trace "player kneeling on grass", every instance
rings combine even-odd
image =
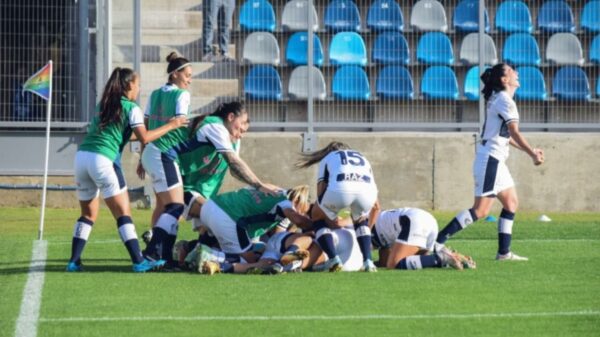
[[[317,207],[314,207],[311,217],[315,223],[314,230],[316,234],[316,240],[329,259],[322,265],[314,266],[313,269],[335,271],[341,270],[342,263],[334,244],[332,229],[340,228],[336,224],[339,212],[349,209],[356,233],[356,239],[363,257],[363,271],[374,272],[376,268],[371,259],[371,235],[366,215],[371,209],[377,199],[378,192],[370,164],[366,158],[359,152],[351,149],[348,145],[340,142],[332,142],[324,148],[311,153],[302,154],[302,159],[295,165],[300,168],[307,168],[319,162],[317,189],[318,200]]]
[[[436,220],[429,212],[416,208],[402,208],[387,210],[379,212],[379,204],[377,203],[370,215],[372,219],[376,219],[372,230],[372,238],[373,246],[379,249],[379,265],[392,269],[412,270],[430,268],[450,267],[461,270],[465,268],[474,269],[476,266],[474,261],[469,257],[452,251],[446,247],[431,254],[438,232],[438,225]]]
[[[308,197],[309,190],[307,185],[301,185],[286,191],[282,189],[277,195],[271,195],[253,188],[246,188],[218,195],[209,200],[202,206],[199,221],[195,222],[206,228],[217,240],[222,252],[218,252],[203,244],[198,247],[198,271],[202,274],[205,261],[236,263],[243,259],[247,262],[256,262],[256,255],[251,251],[252,244],[251,239],[271,230],[286,218],[296,225],[302,228],[308,228],[312,227],[312,222],[305,214],[309,208]]]

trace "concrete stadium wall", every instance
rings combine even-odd
[[[318,144],[320,148],[333,140],[343,141],[364,154],[372,164],[382,203],[385,208],[413,206],[428,209],[455,211],[471,206],[473,198],[473,183],[471,171],[475,148],[473,135],[469,133],[318,133]],[[526,133],[527,138],[531,144],[546,150],[546,163],[539,167],[534,166],[528,156],[512,148],[508,164],[517,186],[521,210],[574,212],[579,211],[600,211],[600,204],[597,200],[600,193],[600,184],[595,177],[600,166],[600,134],[546,133]],[[300,134],[290,133],[255,133],[246,135],[243,141],[241,155],[262,180],[282,186],[293,186],[299,184],[310,184],[314,196],[317,166],[302,170],[295,169],[294,164],[301,150],[302,138]],[[0,206],[40,205],[41,192],[37,191],[0,190]],[[145,184],[135,176],[135,168],[139,155],[127,151],[122,159],[129,187],[137,187]],[[74,191],[63,192],[50,192],[47,201],[49,207],[78,207]],[[41,177],[0,176],[0,184],[33,184],[42,182]],[[50,177],[49,184],[73,185],[72,177]],[[239,182],[228,176],[222,190],[226,191],[243,186]]]

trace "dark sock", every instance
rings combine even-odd
[[[428,268],[442,268],[442,261],[437,255],[433,254],[431,255],[426,255],[410,256],[403,259],[399,261],[395,268],[398,269],[408,270],[412,270]]]
[[[510,252],[510,248],[512,236],[512,228],[515,216],[515,213],[502,209],[498,222],[498,253],[502,255],[506,254]]]
[[[162,257],[158,254],[162,252],[162,248],[159,252],[159,247],[161,247],[163,242],[167,238],[168,234],[164,229],[157,227],[153,227],[153,234],[152,238],[145,251],[145,254],[151,258],[156,259]]]
[[[233,273],[234,271],[234,267],[232,263],[226,262],[222,262],[224,263],[220,263],[220,268],[222,273]]]
[[[337,254],[334,243],[333,236],[329,233],[320,236],[317,240],[317,242],[323,251],[327,255],[329,259],[332,259],[337,256]]]
[[[357,234],[357,241],[361,252],[363,257],[363,261],[371,260],[371,232],[368,226],[368,221],[364,220],[355,226],[355,230]]]

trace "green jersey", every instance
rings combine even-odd
[[[147,115],[148,121],[148,130],[154,130],[168,123],[171,118],[178,116],[186,116],[189,112],[189,91],[177,88],[175,85],[166,85],[152,92],[149,103]],[[184,126],[170,131],[152,143],[163,152],[169,149],[176,144],[185,141],[189,136],[189,132],[187,127]],[[178,104],[184,106],[184,111],[177,111]]]
[[[239,143],[231,143],[229,132],[224,126],[221,118],[213,116],[208,116],[203,121],[195,134],[195,138],[189,140],[186,145],[180,144],[175,152],[178,160],[181,174],[183,179],[184,191],[194,191],[200,193],[204,198],[209,198],[217,193],[221,186],[229,166],[222,153],[228,151],[238,152],[239,148]]]
[[[79,148],[79,150],[101,154],[114,162],[118,159],[121,152],[131,137],[133,128],[143,125],[143,115],[141,110],[136,103],[129,100],[125,97],[121,97],[121,105],[122,107],[121,120],[115,123],[111,123],[100,129],[100,118],[99,114],[93,118],[92,122],[88,128],[88,132]],[[100,110],[98,105],[97,110]]]
[[[285,190],[274,196],[259,191],[253,188],[245,188],[235,191],[229,192],[214,196],[211,200],[217,204],[228,216],[235,221],[237,225],[245,229],[248,233],[250,238],[258,237],[275,227],[285,218],[283,211],[285,209],[293,208],[292,203],[287,199]]]

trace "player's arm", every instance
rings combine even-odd
[[[238,156],[235,152],[231,151],[222,152],[222,154],[229,166],[231,174],[237,179],[265,193],[271,194],[275,194],[279,192],[282,188],[269,184],[263,183],[254,173],[249,167],[245,161]]]
[[[313,224],[311,220],[306,216],[299,213],[293,209],[291,208],[287,208],[283,209],[283,211],[284,216],[287,218],[294,224],[298,227],[302,229],[307,230],[311,229]]]
[[[533,160],[535,165],[539,165],[543,163],[544,159],[543,155],[543,151],[537,149],[533,149],[519,130],[519,122],[510,122],[508,125],[508,129],[510,136],[510,144],[524,152],[528,154]]]
[[[378,217],[381,210],[381,208],[378,198],[375,203],[371,209],[369,213],[368,224],[369,228],[372,229]]]

